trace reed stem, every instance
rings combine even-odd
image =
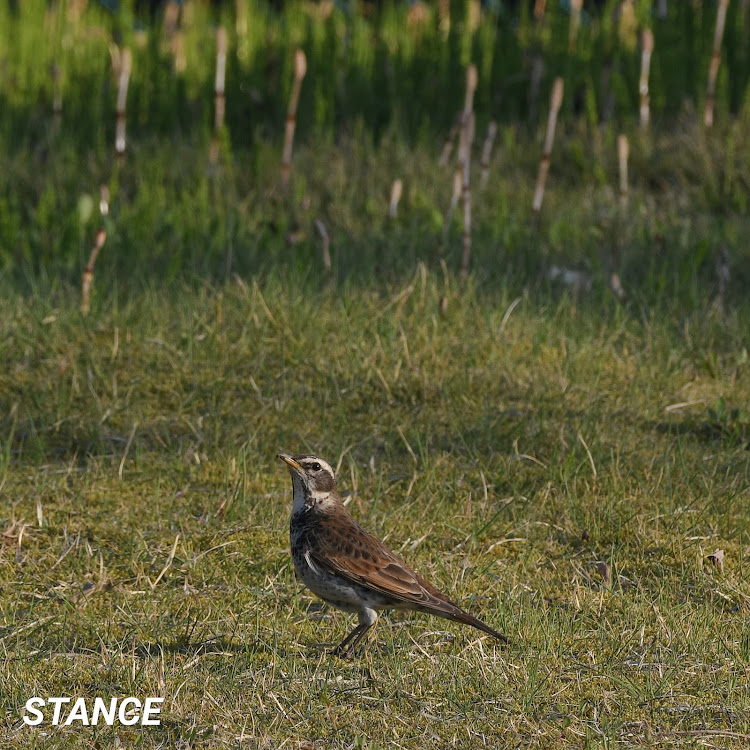
[[[654,45],[654,39],[653,32],[648,28],[644,28],[642,35],[642,50],[639,87],[640,99],[640,124],[642,129],[647,129],[649,125],[650,117],[649,82],[650,63]]]
[[[398,179],[393,182],[391,193],[389,208],[389,217],[394,220],[397,217],[398,205],[402,195],[403,184],[401,179]]]
[[[557,77],[554,82],[550,98],[550,108],[542,158],[540,163],[533,203],[533,212],[538,213],[541,209],[554,140],[557,116],[562,103],[564,90],[563,78]]]
[[[125,48],[122,52],[119,61],[119,81],[116,112],[117,116],[115,146],[116,153],[121,156],[124,152],[126,147],[126,104],[129,79],[132,68],[132,56],[129,48]]]
[[[329,272],[331,271],[330,239],[326,228],[321,219],[316,219],[313,223],[321,238],[322,246],[322,259],[324,268]]]
[[[478,73],[475,64],[470,64],[467,69],[467,76],[466,93],[463,111],[459,155],[459,168],[462,178],[462,192],[464,211],[463,248],[461,270],[462,277],[467,277],[470,259],[472,239],[471,232],[471,207],[470,174],[471,149],[475,132],[475,122],[473,110],[473,101],[478,81]]]
[[[629,191],[628,178],[628,168],[629,146],[628,139],[625,134],[619,134],[617,141],[617,146],[619,169],[619,187],[621,207],[624,209],[627,204]]]
[[[282,156],[281,177],[282,187],[286,188],[290,178],[293,143],[296,124],[296,114],[302,83],[307,70],[307,63],[305,54],[303,50],[297,49],[295,53],[294,64],[294,78],[289,103],[285,126],[285,136]]]
[[[224,124],[226,106],[225,87],[227,44],[227,33],[223,27],[218,27],[216,36],[217,52],[215,79],[215,110],[214,129],[209,156],[210,165],[214,165],[218,162],[219,148],[219,135]]]
[[[96,261],[106,241],[106,230],[102,223],[98,230],[95,238],[95,242],[90,255],[88,263],[84,270],[82,278],[81,302],[80,309],[83,315],[88,315],[90,308],[90,292],[93,281],[94,269]],[[107,185],[102,185],[100,189],[100,213],[103,219],[108,214],[109,204],[109,191]]]

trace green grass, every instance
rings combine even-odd
[[[15,747],[276,748],[495,747],[746,747],[750,736],[750,590],[745,555],[750,529],[750,279],[748,49],[740,2],[731,2],[712,131],[699,126],[716,4],[671,2],[667,21],[656,20],[647,1],[634,3],[638,25],[654,21],[653,129],[640,135],[634,119],[639,50],[611,22],[615,1],[584,19],[576,54],[568,54],[565,4],[551,2],[543,29],[527,12],[485,11],[475,34],[463,3],[452,3],[449,33],[431,7],[424,26],[410,24],[407,5],[387,4],[379,11],[287,5],[281,13],[248,1],[248,35],[239,32],[228,5],[216,14],[193,2],[182,26],[189,67],[179,74],[157,24],[142,29],[126,1],[116,16],[91,2],[80,21],[38,0],[0,7],[0,609],[0,747]],[[453,599],[511,637],[506,650],[473,630],[422,615],[385,614],[356,660],[342,663],[326,653],[351,628],[352,618],[321,605],[294,579],[288,552],[289,478],[275,453],[316,451],[337,466],[350,511]],[[445,132],[462,100],[467,60],[478,64],[471,277],[460,281],[461,216],[443,233],[454,169],[436,166]],[[162,726],[150,729],[25,726],[20,719],[30,696],[128,696],[165,696]],[[218,167],[208,170],[215,21],[230,29],[226,122]],[[295,45],[308,54],[289,192],[279,190],[280,138]],[[530,215],[549,85],[561,67],[567,87],[542,211]],[[115,37],[134,47],[126,155],[113,158],[114,94],[108,47]],[[101,224],[108,236],[96,266],[91,314],[78,312],[81,274]],[[536,118],[528,116],[528,53],[541,50],[548,61]],[[617,194],[616,136],[630,135],[630,198],[624,209]],[[477,189],[479,151],[489,119],[501,122],[486,188]],[[614,118],[601,123],[600,72],[611,63]],[[552,266],[584,272],[591,283],[578,291],[550,278]],[[63,121],[50,119],[53,61],[63,80]],[[315,220],[322,220],[331,238],[332,270],[324,271]],[[405,182],[397,220],[386,219],[390,186],[397,177]],[[730,259],[725,293],[718,296],[717,256]],[[111,191],[108,218],[97,214],[100,185]],[[627,296],[618,302],[607,286],[618,273]],[[723,569],[707,556],[724,551]]]
[[[710,302],[682,314],[548,294],[527,294],[517,303],[490,283],[464,286],[423,266],[399,286],[322,288],[295,276],[143,293],[125,302],[102,302],[95,316],[82,320],[69,289],[5,298],[0,338],[3,343],[0,547],[0,736],[5,747],[109,746],[115,740],[146,747],[295,747],[304,739],[318,747],[531,746],[746,746],[750,727],[747,569],[750,391],[747,306],[722,312]],[[319,452],[336,464],[352,513],[460,603],[510,635],[507,651],[469,629],[425,616],[384,615],[362,655],[348,663],[331,658],[323,647],[343,637],[352,618],[322,606],[295,581],[288,553],[289,476],[273,455],[279,450]],[[149,730],[27,727],[20,723],[21,708],[31,695],[165,695],[162,727]],[[727,554],[722,572],[705,557],[719,547]],[[437,312],[441,295],[449,300],[445,316]]]

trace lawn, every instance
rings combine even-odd
[[[88,71],[79,90],[67,78],[62,121],[55,124],[44,104],[50,83],[24,55],[39,45],[39,28],[21,18],[8,74],[0,87],[0,267],[0,748],[301,748],[746,748],[750,739],[750,584],[745,556],[750,538],[750,225],[750,117],[743,92],[749,68],[737,4],[732,2],[726,39],[741,80],[721,70],[715,127],[706,130],[693,102],[669,99],[677,52],[658,61],[652,130],[640,132],[628,96],[618,98],[616,119],[604,123],[566,102],[561,114],[542,211],[531,210],[548,104],[542,101],[538,121],[515,117],[527,104],[512,76],[484,190],[479,187],[479,158],[497,84],[477,93],[478,131],[472,176],[472,251],[468,277],[461,275],[463,210],[445,227],[455,168],[437,163],[452,115],[461,104],[464,69],[442,49],[437,10],[423,57],[415,52],[405,10],[389,6],[377,19],[338,10],[295,27],[297,6],[279,18],[253,3],[261,31],[246,41],[266,63],[263,83],[242,72],[239,31],[233,31],[227,127],[218,134],[219,161],[209,161],[213,37],[185,24],[187,50],[202,50],[201,69],[178,78],[156,32],[135,53],[130,136],[125,156],[114,159],[113,80],[95,48],[105,35],[131,34],[132,18],[90,6],[73,32],[87,43],[66,58],[70,71]],[[292,485],[277,452],[314,452],[333,464],[350,513],[457,603],[510,637],[507,647],[470,628],[420,614],[386,613],[352,661],[329,655],[354,621],[316,600],[295,578],[287,541]],[[24,705],[34,697],[164,697],[159,727],[55,725],[26,726]],[[291,41],[306,44],[311,70],[289,188],[280,188],[281,134],[288,58]],[[415,110],[406,115],[409,87],[379,82],[364,40],[370,32],[410,75],[443,61],[451,101],[430,119],[435,91],[413,92]],[[345,89],[365,75],[375,90],[346,105],[321,82],[327,46],[350,32],[352,65],[337,80]],[[589,69],[618,34],[602,21],[582,26],[583,49],[567,73],[596,91]],[[485,71],[502,78],[493,35],[453,25],[446,43],[485,58]],[[714,22],[670,3],[671,20],[692,31],[681,43],[703,53]],[[81,278],[99,226],[107,235],[95,268],[90,312],[81,313]],[[257,84],[267,107],[244,136],[237,98]],[[616,144],[620,131],[630,135],[630,194],[619,197]],[[372,124],[368,101],[379,92],[391,99],[391,119]],[[496,17],[499,36],[536,28],[527,12],[517,23]],[[396,218],[387,216],[395,179],[404,181]],[[568,22],[561,5],[550,3],[551,24]],[[548,34],[540,37],[553,57],[566,52]],[[330,268],[323,262],[321,225],[329,238]],[[98,211],[101,185],[108,186],[108,214]],[[92,82],[90,130],[86,130],[86,86]]]
[[[295,747],[304,739],[319,747],[461,745],[473,747],[648,745],[744,747],[750,730],[747,546],[749,365],[747,311],[720,312],[710,304],[677,321],[661,314],[632,315],[614,300],[598,306],[563,295],[555,302],[525,295],[516,304],[496,289],[456,285],[422,266],[401,288],[305,291],[303,282],[281,279],[145,294],[87,320],[61,296],[8,300],[3,328],[3,498],[0,597],[4,743],[29,747],[110,746],[116,734],[125,745]],[[357,659],[343,663],[326,652],[350,627],[350,617],[322,606],[295,581],[288,552],[287,525],[292,496],[288,474],[274,457],[279,450],[319,452],[337,465],[350,512],[462,605],[510,635],[508,649],[469,629],[424,616],[385,616]],[[165,696],[162,726],[150,729],[24,726],[19,714],[29,696],[103,695]],[[724,551],[723,567],[706,557]]]

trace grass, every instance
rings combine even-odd
[[[576,52],[568,54],[566,4],[552,2],[543,28],[502,4],[472,30],[470,6],[452,2],[449,32],[432,6],[415,26],[408,6],[390,4],[370,15],[325,5],[272,9],[249,1],[244,36],[226,5],[214,17],[206,4],[186,3],[181,25],[189,67],[179,73],[157,25],[142,28],[127,2],[116,15],[91,2],[82,17],[38,0],[0,7],[0,162],[0,716],[0,747],[289,748],[746,747],[750,733],[747,542],[750,477],[749,140],[747,14],[731,2],[717,92],[717,122],[710,132],[698,125],[715,14],[714,3],[669,3],[670,18],[657,20],[647,2],[634,3],[637,24],[625,35],[612,20],[615,1],[583,20]],[[317,451],[335,465],[352,514],[459,603],[511,637],[507,650],[469,628],[421,615],[385,614],[356,660],[342,663],[326,653],[351,627],[351,617],[322,606],[295,580],[288,553],[289,476],[274,456],[279,451]],[[462,219],[442,234],[453,170],[436,166],[444,135],[461,101],[468,59],[479,67],[475,169],[488,119],[500,122],[487,188],[474,190],[471,276],[458,280]],[[23,704],[32,696],[129,696],[166,698],[160,728],[24,726]],[[544,93],[562,65],[567,87],[542,214],[530,215],[546,105],[528,117],[528,51],[546,55]],[[215,20],[229,28],[228,116],[218,168],[207,170]],[[279,190],[280,146],[292,50],[299,43],[308,54],[289,193]],[[134,47],[126,156],[112,160],[114,87],[108,54],[114,37]],[[638,52],[633,30],[651,20],[657,40],[651,90],[654,120],[648,135],[634,129]],[[101,223],[108,237],[96,267],[90,316],[78,312],[81,274]],[[624,209],[616,192],[615,141],[620,130],[630,135],[630,197]],[[614,116],[601,122],[600,72],[611,63]],[[50,119],[51,64],[60,65],[63,121]],[[396,177],[405,182],[397,220],[386,219],[389,188]],[[587,274],[578,290],[551,279],[553,266]],[[332,271],[323,270],[316,218],[331,236]],[[96,212],[101,184],[110,188],[110,213],[105,220]],[[729,258],[725,292],[718,295],[717,257]],[[607,284],[617,272],[627,294],[618,302]]]
[[[517,304],[492,284],[461,286],[421,265],[407,284],[368,290],[354,285],[314,292],[310,279],[270,275],[262,284],[240,282],[144,293],[123,303],[102,301],[96,317],[84,321],[63,290],[7,299],[2,328],[4,370],[0,583],[1,736],[6,747],[110,746],[114,740],[146,747],[296,747],[305,740],[317,747],[532,746],[745,746],[750,735],[747,546],[749,365],[747,306],[723,312],[709,303],[681,317],[566,296],[528,293]],[[509,634],[513,645],[507,650],[465,628],[424,616],[385,615],[362,654],[352,663],[337,662],[324,651],[347,631],[351,618],[323,607],[295,581],[288,554],[289,477],[273,456],[279,450],[319,452],[335,462],[353,514],[468,609]],[[150,729],[25,727],[19,712],[30,696],[65,695],[165,695],[162,727]],[[717,547],[726,553],[723,571],[706,559]],[[448,298],[446,315],[437,313],[440,296]]]

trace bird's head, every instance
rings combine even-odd
[[[303,455],[291,456],[280,452],[277,457],[288,465],[293,483],[295,511],[300,504],[308,508],[314,505],[322,505],[332,497],[336,497],[336,490],[334,470],[325,460],[313,455]]]

